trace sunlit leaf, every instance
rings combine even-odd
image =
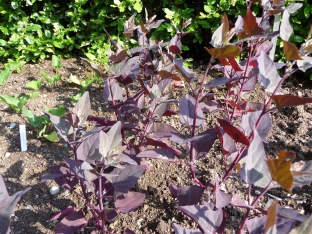
[[[205,48],[211,56],[215,58],[219,58],[233,56],[239,56],[241,51],[239,47],[235,45],[227,45],[221,48],[213,48],[209,49],[205,47]]]
[[[271,97],[274,102],[275,102],[277,107],[295,106],[299,105],[303,105],[308,103],[312,103],[312,98],[302,98],[298,96],[292,95],[272,95]]]
[[[300,161],[292,164],[291,167],[291,171],[293,175],[294,179],[293,187],[301,187],[312,182],[312,160],[308,160],[310,161]]]
[[[308,218],[302,223],[297,227],[290,232],[289,234],[310,234],[312,229],[312,216],[311,214],[309,218]]]
[[[27,83],[26,83],[25,87],[29,89],[37,90],[41,87],[42,81],[40,80],[35,80],[31,81]]]
[[[276,224],[277,214],[277,203],[276,201],[268,208],[267,213],[267,219],[264,233],[267,233],[270,229],[274,228],[275,222]]]
[[[268,158],[267,161],[268,167],[273,180],[274,180],[278,183],[284,188],[289,191],[291,191],[294,179],[292,174],[290,170],[292,161],[294,160],[296,156],[294,152],[281,150],[279,152],[278,158],[274,159],[272,159]]]
[[[254,137],[248,149],[247,157],[240,170],[240,175],[243,181],[245,181],[249,184],[252,184],[260,187],[263,188],[267,187],[272,180],[266,160],[266,155],[262,141],[257,131],[258,130],[253,129]]]
[[[283,49],[285,56],[286,60],[302,60],[302,59],[299,54],[299,51],[295,44],[292,43],[287,41],[283,41]]]
[[[243,28],[247,35],[250,36],[262,35],[264,32],[264,30],[260,27],[256,21],[256,17],[255,17],[250,9],[249,8],[245,17],[244,16],[244,21]]]
[[[225,120],[219,119],[218,117],[217,121],[218,121],[220,125],[223,129],[234,141],[239,142],[247,146],[251,145],[249,141],[243,133],[229,122]]]
[[[49,134],[48,134],[42,136],[51,142],[53,142],[57,141],[58,137],[57,133],[55,132],[57,131],[54,131]]]
[[[258,58],[258,62],[260,75],[259,80],[262,86],[264,86],[266,91],[272,93],[273,93],[279,84],[282,78],[279,75],[277,71],[276,67],[274,63],[264,51],[263,50]]]

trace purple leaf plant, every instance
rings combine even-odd
[[[307,39],[300,49],[288,41],[292,30],[288,17],[302,6],[297,3],[284,7],[284,1],[263,0],[262,5],[262,17],[256,17],[251,10],[252,1],[247,1],[247,14],[239,17],[231,29],[227,16],[223,15],[221,25],[213,34],[211,42],[212,48],[205,48],[211,57],[203,77],[197,77],[192,70],[185,66],[181,58],[183,30],[190,22],[183,24],[182,29],[167,43],[149,39],[150,30],[159,26],[163,20],[155,20],[154,16],[136,24],[133,15],[125,24],[124,36],[128,39],[137,33],[138,47],[129,49],[126,42],[124,48],[111,39],[110,35],[106,32],[116,52],[110,55],[111,62],[109,71],[102,71],[94,64],[82,58],[103,80],[103,98],[114,112],[117,119],[112,120],[88,115],[91,109],[88,91],[85,93],[72,111],[62,118],[46,113],[61,136],[73,149],[73,157],[64,159],[66,165],[51,167],[51,174],[42,177],[42,181],[53,179],[62,188],[71,190],[78,185],[82,190],[81,197],[85,199],[88,211],[69,207],[52,218],[61,220],[53,230],[57,233],[72,233],[84,227],[100,233],[114,233],[106,225],[116,218],[119,212],[129,213],[144,202],[145,194],[130,191],[147,168],[140,164],[142,158],[152,158],[187,167],[191,173],[193,184],[179,187],[173,184],[169,186],[171,193],[178,201],[177,209],[197,223],[197,229],[191,230],[174,223],[173,228],[176,233],[224,233],[227,216],[224,208],[230,205],[244,209],[245,213],[237,232],[242,234],[247,227],[249,233],[289,233],[299,221],[304,223],[306,229],[305,217],[296,210],[269,204],[265,209],[258,206],[259,199],[272,188],[281,187],[291,192],[294,187],[300,187],[312,182],[312,161],[302,162],[294,162],[295,152],[282,151],[273,159],[266,154],[264,146],[267,142],[266,138],[272,126],[270,114],[280,107],[301,105],[312,102],[312,98],[303,98],[282,94],[281,86],[287,77],[299,70],[304,71],[312,67],[311,59],[312,41]],[[197,177],[196,171],[197,163],[208,154],[215,142],[219,142],[223,156],[223,172],[220,179],[212,178],[206,181]],[[231,176],[235,176],[248,187],[247,201],[235,194],[226,193],[223,188],[224,183]],[[270,40],[279,35],[283,39],[286,64],[277,63],[271,60],[268,54],[272,47]],[[186,137],[167,122],[162,121],[163,116],[175,116],[189,131]],[[263,87],[263,97],[261,102],[250,102],[247,97],[255,88],[257,83]],[[271,32],[270,16],[283,12],[280,31]],[[83,125],[87,121],[97,124],[94,129],[77,139],[77,132]],[[205,115],[218,112],[224,117],[216,119],[214,127],[209,128],[205,123]],[[189,92],[184,96],[171,98],[171,90],[182,88],[181,83],[185,83]],[[224,76],[206,83],[208,72],[213,68],[220,70]],[[188,163],[184,164],[175,158],[182,153],[175,145],[183,146],[189,157]],[[214,94],[214,88],[226,87],[225,97],[217,98]],[[251,195],[255,186],[262,191],[254,199]],[[130,89],[132,83],[139,84],[140,88],[136,92]],[[179,111],[170,109],[170,103],[178,103]],[[85,217],[86,212],[90,212],[92,216],[88,221]],[[131,229],[126,229],[123,233],[134,233]],[[109,201],[111,205],[104,208],[105,201]],[[257,217],[252,216],[254,212],[259,213]]]

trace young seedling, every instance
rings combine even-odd
[[[40,80],[33,80],[31,81],[27,83],[26,83],[25,87],[29,89],[36,90],[40,89],[41,85],[42,85],[42,81]]]
[[[90,85],[95,81],[95,77],[89,77],[82,81],[77,78],[77,76],[71,75],[69,79],[69,82],[77,85],[82,87],[82,91],[80,92],[76,95],[72,97],[71,98],[72,101],[77,102],[82,96]]]
[[[55,69],[55,74],[56,75],[50,76],[45,72],[41,71],[40,73],[41,75],[50,87],[53,90],[57,83],[62,77],[62,74],[58,74],[58,69],[62,66],[60,60],[56,55],[52,55],[52,65]]]
[[[32,100],[37,97],[40,93],[41,92],[31,92],[20,96],[19,94],[12,96],[14,97],[7,95],[0,95],[0,100],[4,102],[19,115],[22,108],[27,102]]]
[[[19,72],[21,68],[25,63],[26,62],[19,61],[15,62],[13,61],[6,64],[3,71],[1,71],[0,76],[0,89],[1,91],[2,87],[8,79],[12,73],[14,71],[15,71]]]
[[[36,129],[38,138],[39,137],[43,137],[48,140],[52,142],[55,142],[58,138],[57,133],[53,130],[53,126],[51,122],[48,117],[48,116],[44,115],[40,116],[35,115],[35,114],[25,107],[23,107],[22,111],[23,115],[27,118],[28,122]],[[49,113],[55,115],[59,117],[63,117],[66,113],[66,112],[65,108],[61,105],[57,107],[52,109],[46,108],[44,109]]]

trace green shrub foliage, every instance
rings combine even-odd
[[[149,15],[157,15],[161,18],[165,16],[167,20],[151,37],[166,41],[180,29],[174,27],[192,18],[191,24],[187,29],[193,33],[186,37],[184,50],[188,50],[188,46],[196,43],[208,45],[212,32],[218,27],[220,16],[225,12],[228,16],[230,21],[238,16],[246,14],[246,0],[209,0],[187,1],[177,0],[173,1],[165,0],[158,1],[154,0],[70,0],[66,1],[54,0],[15,0],[11,1],[1,1],[0,8],[0,57],[3,62],[9,59],[31,61],[35,62],[46,58],[50,58],[52,54],[65,57],[70,57],[78,53],[87,57],[91,60],[96,60],[105,64],[108,60],[105,53],[110,47],[104,29],[110,32],[114,40],[123,39],[123,24],[131,15],[136,14],[138,18],[145,19],[144,6],[147,10]],[[308,20],[312,11],[312,7],[305,1],[304,7],[293,17],[294,31],[294,41],[302,44],[309,26]]]

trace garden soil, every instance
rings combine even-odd
[[[53,233],[53,227],[57,224],[48,220],[67,207],[72,205],[78,209],[85,207],[82,199],[78,196],[79,192],[78,188],[71,192],[64,190],[53,196],[49,193],[50,187],[57,185],[52,181],[40,183],[42,176],[48,174],[50,165],[64,165],[63,158],[72,156],[72,151],[61,138],[55,143],[51,143],[42,138],[37,138],[36,130],[31,127],[22,116],[15,113],[3,103],[0,102],[0,172],[4,178],[7,189],[10,195],[26,188],[31,187],[30,191],[23,195],[11,217],[11,227],[12,233],[46,234]],[[196,223],[176,209],[177,199],[171,196],[168,185],[173,184],[180,186],[193,184],[191,178],[189,168],[154,160],[145,160],[151,169],[142,176],[133,190],[144,193],[146,197],[144,204],[129,214],[121,214],[108,226],[114,229],[116,233],[122,233],[127,228],[139,233],[173,233],[172,223],[176,223],[186,228],[197,228]],[[297,107],[283,108],[271,114],[273,128],[267,139],[266,149],[269,156],[275,157],[280,149],[295,151],[297,155],[296,160],[312,160],[312,105],[305,105]],[[58,71],[63,74],[62,80],[53,91],[45,83],[40,90],[41,94],[26,106],[39,116],[44,107],[52,108],[62,104],[67,110],[71,110],[74,105],[70,98],[80,92],[81,88],[68,83],[70,75],[74,75],[83,80],[93,74],[79,59],[72,59],[62,60],[62,68]],[[259,206],[264,207],[269,199],[277,199],[280,205],[297,209],[304,215],[312,215],[312,188],[310,184],[300,188],[295,188],[292,195],[282,189],[272,189],[259,201]],[[20,73],[13,73],[2,89],[2,94],[10,95],[26,93],[25,84],[31,80],[40,79],[40,71],[44,71],[51,75],[55,72],[50,61],[44,61],[38,64],[28,64],[23,67]],[[222,154],[217,140],[211,151],[202,159],[198,162],[196,172],[201,181],[206,181],[210,178],[221,178],[223,174]],[[302,78],[302,74],[296,74],[285,81],[282,92],[303,97],[312,97],[312,81]],[[90,115],[114,119],[114,115],[102,98],[102,90],[99,85],[94,84],[89,88],[92,110]],[[244,214],[244,210],[229,205],[226,209],[227,221],[226,233],[236,233]],[[234,176],[226,181],[224,189],[232,194],[236,193],[243,199],[247,200],[247,188]],[[22,153],[20,146],[19,128],[21,124],[26,124],[28,150]],[[186,132],[179,123],[177,118],[161,120],[168,122],[181,131]],[[216,119],[216,115],[208,115],[206,123],[209,127],[213,127]],[[181,92],[187,93],[186,88],[172,91],[173,97],[181,98]],[[188,154],[182,149],[184,153],[176,159],[186,164]],[[258,91],[254,92],[251,97],[258,101],[261,87],[257,87]],[[203,70],[200,66],[196,71],[198,78],[202,78]],[[251,195],[255,196],[260,190],[253,188]],[[216,95],[222,96],[222,89],[216,91]],[[88,124],[85,130],[93,128],[93,124]],[[90,233],[87,228],[78,233]]]

